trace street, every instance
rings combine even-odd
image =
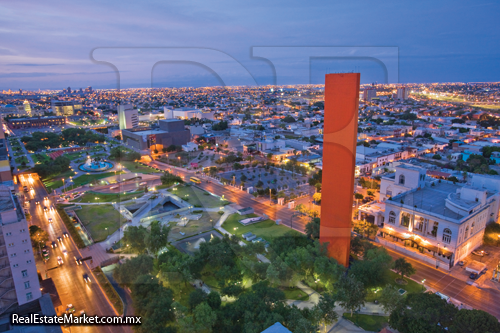
[[[75,314],[79,314],[82,309],[87,315],[110,316],[117,315],[86,263],[80,266],[76,264],[74,257],[82,257],[71,237],[64,238],[61,243],[57,242],[57,237],[62,237],[63,232],[67,231],[63,222],[56,210],[44,212],[43,207],[49,207],[56,204],[50,200],[44,200],[48,195],[40,181],[35,179],[32,184],[27,181],[20,185],[20,192],[23,192],[22,185],[34,186],[33,198],[26,207],[31,215],[31,223],[40,227],[48,233],[49,237],[48,247],[51,258],[44,263],[39,253],[35,254],[38,270],[43,278],[52,278],[56,287],[63,306],[55,311],[59,314],[64,312],[67,304],[73,304],[76,310]],[[131,332],[131,326],[72,326],[70,332]],[[85,283],[83,279],[84,272],[88,274],[91,280],[90,284]],[[64,264],[58,267],[57,256],[63,257]],[[54,249],[50,248],[51,241],[56,241],[59,246]],[[63,250],[67,250],[67,255],[63,255]],[[49,223],[48,218],[52,218],[53,222]],[[68,327],[63,329],[69,332]],[[39,201],[39,206],[34,202]]]

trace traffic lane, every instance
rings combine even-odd
[[[48,250],[52,252],[48,261],[40,266],[40,272],[53,279],[64,307],[68,304],[73,304],[78,313],[82,309],[89,315],[109,316],[116,314],[107,300],[86,264],[81,265],[77,265],[73,257],[80,257],[80,254],[76,246],[70,238],[63,238],[63,242],[58,244],[58,248]],[[54,215],[53,223],[49,224],[41,207],[35,207],[35,216],[38,224],[44,229],[50,231],[51,227],[58,228],[62,236],[63,221],[56,212]],[[129,332],[132,330],[127,326],[74,326],[71,331],[80,332]],[[57,256],[61,256],[65,262],[61,267],[51,270],[45,272],[46,269],[57,267]],[[36,188],[37,196],[43,199],[45,190],[41,184]],[[83,279],[83,274],[88,274],[92,281],[88,286]],[[54,231],[51,237],[57,237],[56,232]],[[63,254],[62,250],[67,250],[67,255]]]
[[[159,179],[151,179],[153,180],[148,180],[124,183],[113,184],[92,188],[92,192],[93,191],[104,193],[117,193],[139,189],[140,187],[145,185],[138,185],[143,182],[147,182],[147,186],[154,186],[161,185],[161,180]],[[114,188],[112,189],[110,188],[115,187],[118,186],[118,188]]]
[[[476,287],[468,285],[463,281],[443,272],[419,262],[409,257],[405,257],[398,253],[386,248],[391,256],[395,259],[404,257],[416,270],[416,274],[411,277],[419,282],[426,278],[425,285],[441,292],[463,303],[484,311],[488,312],[498,318],[500,318],[500,304],[497,302],[500,297],[500,292],[493,289],[480,289]]]

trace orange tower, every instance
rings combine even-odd
[[[326,74],[325,81],[324,139],[323,156],[321,216],[320,233],[320,243],[329,242],[328,251],[331,257],[335,258],[339,263],[347,267],[349,263],[353,195],[357,136],[360,77],[360,73],[345,73],[343,74]]]

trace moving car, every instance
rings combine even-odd
[[[38,201],[36,201],[36,205],[39,205],[41,203]]]
[[[57,246],[58,246],[56,241],[52,241],[51,243],[51,247],[53,248],[57,248]]]
[[[147,185],[147,182],[142,182],[138,184],[141,186],[146,185]]]
[[[48,218],[48,222],[51,223],[53,222],[53,219],[52,218]]]
[[[43,249],[42,247],[42,255],[45,260],[49,260],[50,258],[49,251],[47,247],[45,245]]]
[[[48,209],[45,205],[43,208],[44,212],[48,212]]]
[[[91,281],[89,276],[86,272],[84,275],[83,273],[83,278],[85,282],[86,283],[90,283]]]
[[[63,255],[67,256],[68,254],[67,250],[64,250],[62,251]]]
[[[62,237],[58,236],[60,237],[57,237],[57,241],[61,243],[62,243],[63,240]]]
[[[74,257],[77,265],[81,265],[82,264],[82,260],[81,259],[83,258],[79,257],[77,258],[76,256]]]
[[[44,201],[48,200],[48,197],[46,195],[44,198]]]
[[[58,256],[57,259],[57,261],[58,265],[62,265],[63,264],[63,260],[62,257]]]
[[[63,232],[63,236],[64,238],[68,238],[69,236],[70,235],[66,232]]]

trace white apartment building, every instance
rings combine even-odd
[[[21,305],[41,297],[40,285],[39,284],[36,266],[29,233],[28,225],[20,203],[17,197],[12,195],[11,190],[6,186],[0,186],[0,278],[0,313],[4,312],[16,304]]]
[[[131,104],[127,104],[125,105],[118,105],[118,114],[119,126],[120,130],[136,128],[139,124],[138,112]]]
[[[486,224],[498,221],[500,194],[500,177],[485,175],[473,175],[472,181],[467,184],[456,184],[443,180],[431,179],[426,177],[426,169],[403,164],[396,167],[396,173],[389,177],[383,177],[381,185],[381,200],[385,200],[385,210],[378,241],[388,247],[394,248],[399,247],[399,251],[423,261],[439,266],[450,267],[467,256],[475,249],[481,245]]]

